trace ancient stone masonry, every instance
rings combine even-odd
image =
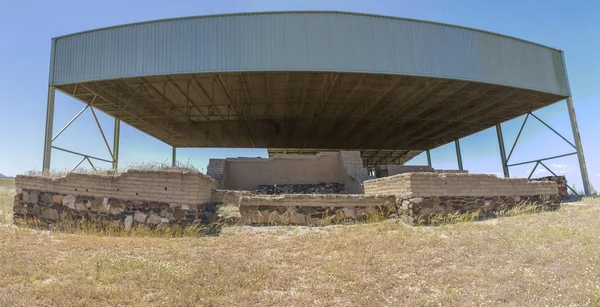
[[[381,178],[404,173],[415,172],[435,172],[435,170],[431,167],[423,165],[380,165],[375,168],[375,173],[377,178]]]
[[[207,168],[207,176],[208,176],[215,180],[220,181],[222,178],[224,173],[225,167],[225,159],[210,159]]]
[[[458,213],[478,212],[481,217],[493,215],[497,210],[511,208],[518,204],[526,203],[553,210],[562,195],[566,195],[566,182],[563,177],[547,177],[531,181],[513,178],[499,178],[494,175],[434,172],[427,168],[415,167],[427,172],[410,172],[370,180],[357,152],[325,153],[307,157],[301,155],[270,159],[255,159],[211,160],[209,171],[214,178],[221,178],[221,184],[243,187],[248,189],[227,190],[217,189],[217,181],[197,172],[183,171],[131,171],[117,175],[70,174],[59,179],[39,176],[16,176],[17,193],[14,204],[15,219],[36,219],[52,223],[64,218],[107,221],[119,227],[129,228],[140,223],[155,228],[218,221],[226,223],[261,224],[324,225],[376,218],[401,218],[411,224],[427,222],[435,217]],[[273,170],[272,174],[262,176],[265,170]],[[336,180],[318,180],[320,178],[332,178]]]
[[[466,174],[469,172],[466,170],[438,169],[437,170],[431,167],[424,165],[378,165],[375,170],[376,177],[379,178],[391,176],[399,174],[419,172],[428,172],[435,173],[433,172],[442,173],[459,173]]]
[[[256,189],[252,191],[251,190],[252,194],[261,194],[265,195],[282,194],[338,194],[343,192],[345,188],[343,183],[332,182],[332,183],[304,184],[295,184],[273,185],[261,185]]]
[[[532,205],[548,210],[558,209],[559,198],[555,195],[513,196],[486,196],[418,197],[406,198],[394,196],[364,195],[288,195],[266,196],[240,196],[240,203],[241,224],[283,224],[320,226],[335,223],[344,223],[367,219],[374,216],[381,218],[400,218],[410,224],[428,224],[433,217],[457,213],[460,214],[478,212],[478,218],[484,218],[494,216],[500,210],[507,210],[521,204]]]
[[[242,196],[251,196],[251,191],[227,190],[222,190],[216,189],[218,190],[213,190],[212,202],[218,204],[239,206]]]
[[[134,223],[145,223],[153,226],[184,225],[196,222],[205,222],[213,215],[216,209],[212,202],[212,191],[215,186],[214,181],[206,176],[195,172],[131,171],[118,175],[104,175],[70,174],[65,177],[55,178],[36,176],[16,176],[17,193],[14,206],[15,218],[36,218],[48,221],[56,221],[62,217],[96,219],[114,221],[118,226],[129,227]]]
[[[469,173],[468,170],[464,170],[446,169],[438,169],[434,171],[438,173],[448,173],[463,174],[467,174]]]
[[[567,181],[565,176],[546,176],[548,177],[535,178],[529,179],[532,181],[553,181],[557,183],[558,187],[558,194],[561,199],[566,199],[569,195],[568,190]]]
[[[417,197],[405,199],[397,199],[397,214],[410,224],[428,223],[432,217],[456,213],[462,214],[466,213],[479,212],[479,218],[483,218],[493,216],[500,210],[510,209],[520,204],[535,205],[539,208],[546,210],[554,210],[558,208],[560,200],[556,194],[552,195],[518,196],[499,196],[479,197],[471,196],[457,197]]]
[[[316,184],[322,182],[336,182],[343,183],[348,176],[342,173],[337,152],[326,152],[315,155],[278,155],[268,158],[241,158],[211,159],[209,165],[209,175],[218,181],[218,188],[229,190],[244,190],[248,191],[256,189],[261,185],[304,184]]]
[[[30,176],[20,175],[16,177],[15,183],[16,187],[26,190],[32,190],[54,192],[65,194],[82,195],[101,197],[112,197],[121,199],[183,203],[206,203],[211,201],[212,189],[216,187],[215,183],[210,177],[196,172],[182,171],[148,171],[132,170],[118,175],[72,173],[64,177],[54,178],[39,176]]]
[[[209,223],[216,215],[216,206],[209,204],[185,204],[145,201],[135,201],[104,197],[85,196],[68,194],[60,194],[30,190],[21,190],[16,196],[13,209],[15,219],[38,219],[52,223],[56,222],[62,219],[100,221],[106,221],[113,222],[115,226],[129,229],[136,224],[145,224],[151,227],[163,228],[175,225],[185,226],[195,223]]]
[[[283,195],[261,196],[242,196],[240,205],[241,223],[246,224],[281,224],[302,225],[321,226],[336,223],[367,219],[372,215],[395,210],[395,196],[372,196],[335,194],[331,195],[319,194],[305,194],[303,195]]]
[[[408,220],[412,223],[422,219],[425,223],[429,217],[436,215],[443,215],[451,213],[466,213],[480,210],[481,216],[485,216],[499,209],[509,209],[520,203],[528,203],[548,208],[555,208],[559,201],[557,183],[552,181],[539,181],[535,182],[524,179],[510,178],[498,178],[494,175],[476,174],[434,173],[406,173],[364,182],[365,194],[370,195],[390,194],[396,196],[397,215],[408,216]]]
[[[369,175],[367,168],[364,167],[363,162],[359,151],[339,151],[339,158],[341,166],[342,173],[347,174],[344,181],[347,193],[360,194],[364,192],[362,183],[366,180],[375,178]]]
[[[361,194],[363,181],[371,178],[363,164],[359,151],[343,151],[339,152],[320,152],[314,155],[294,155],[290,154],[273,156],[269,158],[242,158],[210,159],[208,167],[208,175],[218,181],[218,188],[226,190],[260,190],[258,186],[302,185],[300,184],[311,185],[322,183],[338,183],[344,185],[344,193],[351,194]]]
[[[343,168],[349,176],[353,178],[362,183],[363,181],[374,178],[368,174],[367,168],[365,168],[359,151],[340,151],[339,154],[341,164]]]
[[[407,173],[367,181],[363,182],[366,195],[380,194],[396,195],[404,198],[423,197],[476,196],[523,196],[546,195],[558,195],[558,187],[556,182],[546,181],[531,181],[521,178],[499,178],[495,175],[483,174],[428,173]]]

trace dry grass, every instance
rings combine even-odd
[[[0,190],[5,189],[12,189],[14,186],[14,179],[0,178]]]
[[[596,196],[591,196],[593,197],[584,197],[578,202],[579,204],[594,205],[600,205],[600,197]]]
[[[556,212],[520,215],[481,222],[470,222],[434,227],[409,227],[395,221],[318,228],[298,227],[226,227],[220,237],[187,237],[179,238],[121,237],[63,233],[17,228],[3,215],[0,228],[0,306],[62,305],[67,306],[94,305],[164,305],[175,306],[208,305],[496,305],[600,305],[600,206],[568,206]],[[10,211],[12,194],[3,190],[0,194],[1,211]]]
[[[172,166],[171,162],[134,162],[115,170],[108,168],[100,168],[92,169],[81,167],[73,170],[74,173],[87,174],[118,174],[126,172],[130,170],[160,171],[163,172],[179,172],[183,171],[196,172],[201,172],[193,164],[189,158],[187,161],[176,161],[176,165]],[[55,178],[63,177],[70,173],[71,169],[52,169],[46,173],[39,170],[32,170],[25,172],[25,175],[36,176],[45,176]]]

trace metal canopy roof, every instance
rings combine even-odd
[[[281,12],[192,17],[135,24],[96,30],[60,37],[53,39],[50,85],[176,147],[246,147],[314,149],[359,149],[381,160],[436,147],[553,103],[570,95],[561,51],[510,37],[466,28],[399,18],[336,12]]]

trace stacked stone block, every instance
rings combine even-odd
[[[469,173],[468,170],[464,170],[448,169],[437,169],[439,170],[435,170],[435,172],[440,173],[448,173],[463,174],[467,174]]]
[[[546,176],[548,177],[544,177],[532,179],[530,180],[535,181],[552,181],[557,183],[558,187],[558,194],[561,199],[566,199],[569,195],[568,190],[567,181],[565,176]]]
[[[240,205],[241,223],[246,224],[282,224],[320,226],[341,222],[364,220],[375,214],[382,214],[386,216],[395,210],[395,196],[375,196],[336,194],[309,194],[299,195],[250,196],[242,196]]]
[[[545,195],[558,195],[558,188],[556,182],[544,181],[538,181],[536,182],[521,178],[499,178],[495,175],[487,174],[466,174],[444,173],[407,173],[388,177],[370,180],[364,182],[365,194],[385,194],[400,195],[404,197],[455,196],[522,196]]]
[[[250,192],[253,194],[271,195],[278,194],[338,194],[342,193],[345,189],[344,183],[331,182],[329,183],[307,184],[291,184],[269,185],[261,185],[256,189]]]
[[[434,168],[424,165],[378,165],[375,169],[376,177],[379,178],[391,176],[399,174],[414,172],[435,172]]]
[[[213,180],[202,174],[193,172],[149,171],[130,171],[120,175],[72,174],[59,178],[53,178],[37,176],[16,176],[17,193],[14,205],[15,218],[35,218],[54,223],[61,218],[68,216],[74,219],[109,220],[120,226],[129,227],[134,223],[144,223],[155,226],[176,225],[186,225],[196,221],[201,222],[206,220],[215,210],[214,206],[210,205],[215,184]]]
[[[232,205],[239,206],[242,196],[251,196],[251,191],[229,190],[222,190],[218,189],[213,191],[212,202],[217,204],[228,205]]]
[[[367,168],[365,168],[359,151],[340,151],[339,154],[342,167],[345,169],[347,174],[351,177],[355,178],[357,181],[362,182],[373,177],[369,176]]]
[[[207,176],[219,182],[222,178],[225,170],[226,160],[224,159],[209,159],[209,163],[207,167]]]
[[[409,217],[408,220],[412,223],[424,218],[426,223],[427,218],[436,215],[446,215],[452,213],[464,213],[479,211],[482,217],[488,215],[500,209],[509,209],[519,204],[527,203],[550,209],[555,209],[560,200],[556,182],[548,181],[530,181],[518,178],[499,178],[494,175],[478,174],[432,173],[408,173],[363,182],[366,195],[390,194],[396,195],[397,214]]]
[[[558,208],[560,200],[556,194],[552,195],[518,196],[490,196],[486,197],[482,196],[442,197],[416,197],[404,199],[397,199],[397,214],[404,217],[403,221],[407,221],[409,224],[428,223],[431,217],[436,216],[442,216],[456,213],[461,214],[479,211],[479,218],[483,218],[493,216],[500,210],[505,210],[513,208],[518,205],[532,205],[544,210],[554,210]]]
[[[186,204],[144,201],[135,201],[104,197],[85,196],[26,190],[20,190],[16,196],[13,210],[15,219],[38,219],[52,224],[63,219],[111,222],[118,227],[129,229],[135,224],[145,224],[151,227],[165,228],[175,225],[185,226],[195,223],[208,223],[216,212],[216,207],[210,204]]]

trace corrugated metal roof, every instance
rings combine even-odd
[[[274,12],[192,17],[147,22],[93,30],[56,38],[50,84],[54,85],[95,80],[169,74],[240,71],[320,71],[395,74],[459,79],[524,88],[566,96],[570,95],[565,74],[561,51],[526,41],[484,31],[436,23],[389,17],[351,13],[331,12]]]

